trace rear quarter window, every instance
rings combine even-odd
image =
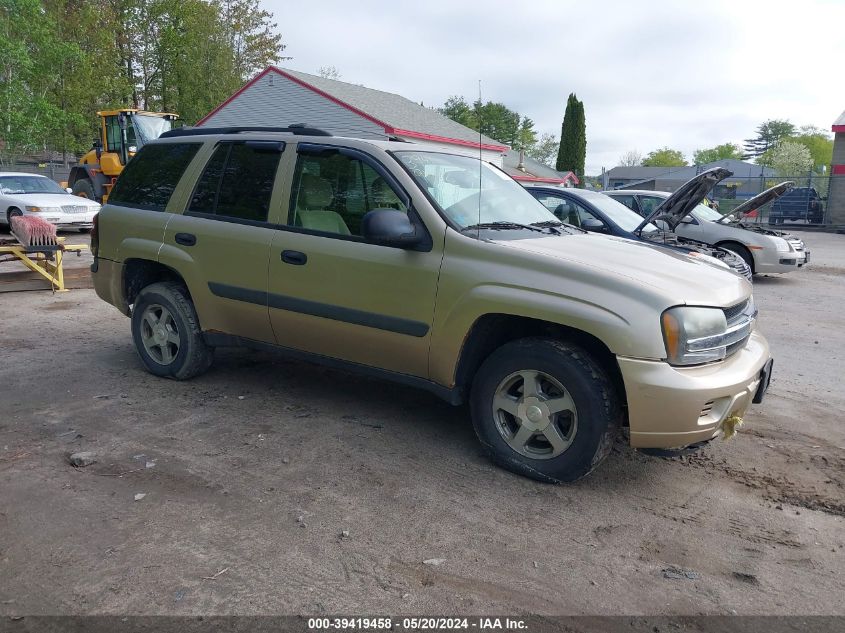
[[[201,143],[158,143],[144,146],[135,157],[131,159],[119,177],[109,196],[109,203],[158,211],[164,211],[171,196],[186,168],[201,146]]]

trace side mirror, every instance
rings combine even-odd
[[[382,208],[373,210],[364,215],[361,226],[362,234],[366,241],[371,243],[402,248],[412,248],[416,246],[422,241],[415,227],[410,220],[407,213],[399,210]]]
[[[580,225],[582,229],[593,232],[607,232],[607,226],[601,221],[597,219],[593,218],[587,218],[582,220]]]

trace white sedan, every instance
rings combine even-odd
[[[10,218],[17,215],[36,215],[64,230],[76,229],[84,231],[92,228],[94,215],[100,210],[100,204],[94,201],[73,195],[49,178],[35,174],[8,172],[0,172],[0,223],[10,225]]]

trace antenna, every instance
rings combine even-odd
[[[482,185],[482,165],[483,161],[482,144],[482,134],[481,130],[482,126],[481,115],[482,100],[481,81],[479,78],[478,83],[478,88],[477,117],[479,136],[479,181],[478,204],[478,214],[477,237],[480,241],[481,209]]]

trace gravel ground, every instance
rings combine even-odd
[[[845,425],[845,388],[845,236],[806,233],[814,263],[795,274],[755,279],[761,324],[776,357],[775,374],[766,402],[753,408],[734,441],[717,441],[692,457],[669,460],[646,457],[618,442],[607,462],[586,480],[567,486],[542,485],[497,469],[482,456],[464,408],[453,408],[424,393],[247,350],[221,350],[211,372],[186,384],[158,379],[143,371],[132,347],[127,320],[88,289],[0,294],[0,614],[420,614],[424,613],[661,614],[845,614]],[[95,451],[98,463],[80,469],[70,466],[66,456],[75,451]],[[85,266],[88,256],[68,261],[69,266]],[[14,264],[0,264],[0,272],[20,269]]]

